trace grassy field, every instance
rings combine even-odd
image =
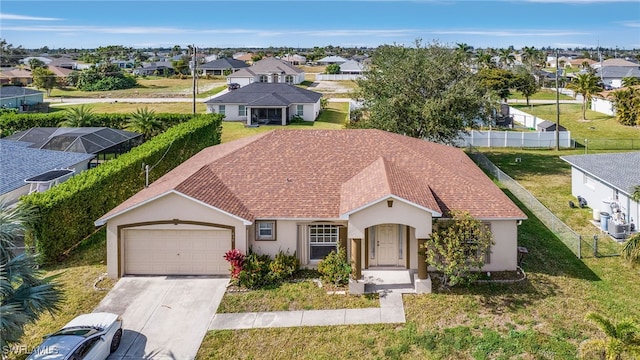
[[[599,113],[587,110],[586,115],[587,121],[582,119],[581,104],[560,104],[560,124],[571,131],[571,135],[581,147],[585,145],[584,139],[588,139],[588,147],[594,149],[599,148],[620,149],[631,148],[632,140],[634,140],[634,149],[640,149],[640,127],[631,127],[622,125],[617,122],[614,117]],[[544,105],[532,105],[528,107],[525,105],[516,105],[514,107],[543,119],[555,122],[556,116],[556,104],[546,104]],[[610,139],[608,142],[602,139]]]
[[[114,102],[110,103],[95,103],[87,104],[86,107],[89,108],[96,113],[131,113],[137,110],[145,107],[158,113],[192,113],[193,106],[192,102],[166,103],[145,103],[123,102]],[[66,108],[72,108],[80,106],[79,105],[72,105],[57,105],[50,108],[53,111],[59,111]],[[196,113],[202,113],[206,112],[206,105],[201,102],[196,102]]]
[[[556,93],[554,90],[546,89],[541,89],[540,91],[530,97],[530,100],[556,100]],[[520,93],[514,90],[514,93],[509,96],[509,99],[514,99],[523,100],[527,99]],[[562,100],[574,100],[574,98],[564,94],[560,94],[559,99]]]
[[[193,90],[193,79],[184,79],[153,77],[148,78],[137,78],[138,86],[131,89],[108,91],[91,92],[76,90],[71,88],[67,89],[53,89],[49,98],[123,98],[146,97],[191,97]],[[226,82],[224,78],[219,79],[198,79],[198,86],[199,93],[207,93],[216,88],[221,90],[226,87]]]

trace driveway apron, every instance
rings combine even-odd
[[[118,350],[108,358],[113,359],[194,359],[196,354],[224,294],[229,279],[210,277],[127,277],[121,278],[94,311],[106,311],[122,315],[124,327],[122,341]]]

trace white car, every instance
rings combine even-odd
[[[80,315],[75,318],[58,331],[45,337],[44,341],[31,353],[27,360],[79,360],[83,359],[104,360],[119,347],[122,335],[122,320],[120,316],[111,313],[99,312]]]

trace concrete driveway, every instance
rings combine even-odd
[[[123,319],[124,328],[122,340],[119,349],[108,359],[194,359],[197,352],[223,296],[229,279],[210,277],[159,277],[127,277],[121,278],[94,311],[105,311],[120,314]]]

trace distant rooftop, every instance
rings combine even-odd
[[[5,138],[7,140],[21,141],[30,143],[29,147],[42,149],[83,153],[92,154],[96,154],[109,149],[112,149],[133,139],[140,138],[143,134],[103,127],[58,128],[50,127],[35,127],[30,129],[16,133]]]

